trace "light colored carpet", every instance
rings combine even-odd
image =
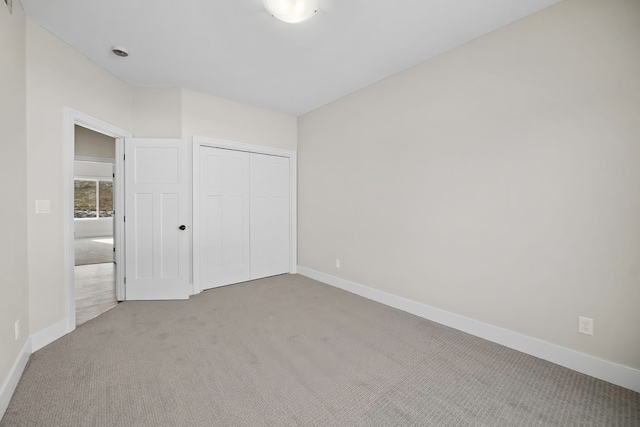
[[[114,262],[113,241],[113,237],[93,237],[91,238],[82,238],[74,240],[75,260],[75,265],[77,266],[81,265],[106,263]]]
[[[33,354],[0,426],[640,426],[640,395],[633,392],[296,275],[287,275],[210,290],[185,301],[126,302],[79,327],[76,331]]]

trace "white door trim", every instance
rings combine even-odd
[[[75,125],[83,127],[116,139],[116,174],[122,171],[123,138],[131,137],[133,133],[68,107],[64,107],[64,163],[63,167],[65,179],[64,200],[64,229],[65,243],[64,247],[65,279],[65,308],[67,332],[72,332],[76,328],[75,311],[74,268],[75,261],[74,244],[74,225],[73,221],[74,203],[74,168],[75,150],[74,146],[75,138]],[[119,274],[116,280],[116,292],[119,297],[124,295],[123,275]],[[117,271],[124,273],[124,262],[123,251],[119,250],[116,254],[116,261],[118,265]],[[122,221],[116,221],[115,238],[122,243],[123,233],[123,225]],[[122,195],[124,187],[122,187],[123,179],[117,179],[115,191],[117,195]],[[122,208],[123,204],[116,200],[118,206]]]
[[[193,252],[193,295],[201,292],[199,272],[200,264],[199,260],[200,256],[199,249],[200,245],[199,236],[200,225],[199,216],[199,206],[199,154],[201,146],[227,149],[246,152],[286,157],[290,159],[290,229],[290,265],[289,272],[294,275],[297,271],[297,155],[295,151],[283,149],[203,137],[194,135],[192,139],[193,145],[193,182],[193,240],[192,244]]]
[[[125,225],[124,221],[125,213],[125,180],[124,157],[125,148],[124,147],[124,137],[120,137],[116,139],[116,157],[115,166],[114,195],[114,209],[116,216],[114,223],[114,243],[116,250],[115,254],[116,270],[116,299],[123,302],[126,298],[125,271],[126,262],[125,237]]]

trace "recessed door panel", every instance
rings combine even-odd
[[[161,235],[160,239],[162,243],[161,248],[161,266],[162,270],[161,275],[164,278],[178,278],[180,273],[180,253],[174,249],[180,245],[180,235],[184,232],[176,225],[180,223],[180,195],[173,193],[159,194],[160,202],[160,209],[161,213],[160,218],[161,225],[160,230]]]
[[[147,219],[153,217],[153,194],[149,193],[135,194],[135,236],[133,240],[133,254],[135,261],[135,267],[133,270],[135,278],[149,279],[153,277],[153,223]]]
[[[289,158],[251,153],[251,208],[250,213],[251,235],[251,280],[286,273],[290,271],[290,201]]]
[[[205,261],[202,266],[205,279],[210,276],[212,272],[222,269],[223,265],[223,245],[217,242],[222,242],[223,236],[222,205],[222,195],[208,195],[203,205],[204,209],[201,216],[204,232],[201,240],[202,246],[201,251]]]
[[[134,160],[135,162],[135,184],[178,184],[179,170],[178,160],[179,161],[178,149],[172,147],[168,148],[156,147],[136,147]]]
[[[203,233],[200,240],[200,267],[200,289],[206,289],[245,281],[250,279],[249,218],[249,154],[244,152],[206,147],[200,147],[200,200],[205,202],[200,206],[200,222]]]

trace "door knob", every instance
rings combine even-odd
[[[178,229],[182,230],[186,230],[187,227],[184,225],[182,225],[178,227],[180,228]]]

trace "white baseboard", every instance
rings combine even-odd
[[[298,266],[298,273],[310,278],[392,307],[499,344],[591,376],[635,391],[640,393],[640,370],[621,365],[550,343],[528,336],[452,313],[414,301],[301,266]]]
[[[31,338],[31,343],[32,351],[34,352],[44,347],[54,341],[67,334],[68,332],[68,326],[66,320],[62,320],[39,332],[32,335]]]
[[[12,367],[6,380],[0,389],[0,419],[2,418],[8,406],[22,374],[31,354],[47,345],[68,333],[67,320],[63,320],[31,336],[26,342],[20,354]]]
[[[0,418],[1,420],[11,400],[11,399],[32,352],[32,348],[31,339],[27,339],[20,353],[14,363],[10,371],[8,376],[0,389]]]
[[[113,237],[114,233],[111,231],[106,231],[104,232],[85,232],[87,233],[79,232],[74,232],[74,239],[93,238],[108,238]]]

